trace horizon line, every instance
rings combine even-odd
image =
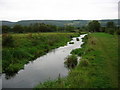
[[[82,20],[90,20],[88,21],[95,20],[99,20],[97,21],[102,20],[117,20],[119,18],[114,18],[116,19],[67,19],[69,20],[65,19],[67,20],[62,19],[64,20],[60,19],[32,19],[20,20],[15,21],[9,20],[0,20],[1,21],[6,21],[13,22],[26,21],[33,21],[31,20],[37,21],[42,20],[40,21],[44,20],[42,21],[48,21],[46,20],[51,21],[72,21],[79,20],[77,21]]]

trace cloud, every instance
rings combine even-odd
[[[54,19],[52,20],[59,19],[65,20],[78,19],[110,19],[117,18],[118,6],[118,1],[120,0],[0,0],[0,8],[1,14],[0,19],[5,20],[16,21],[20,20],[33,19],[43,19],[41,20],[48,19]]]

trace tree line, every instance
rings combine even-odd
[[[116,34],[120,35],[120,27],[115,25],[115,23],[113,22],[108,22],[107,21],[106,26],[101,26],[100,22],[96,20],[92,20],[94,21],[89,22],[87,26],[82,26],[84,27],[80,28],[80,31],[93,32],[103,32],[111,34]]]
[[[88,25],[81,27],[76,27],[68,25],[67,25],[63,27],[58,26],[54,25],[50,25],[42,23],[40,23],[30,24],[29,26],[15,25],[12,27],[5,25],[2,26],[2,33],[21,33],[36,32],[73,32],[77,31],[79,32],[83,31],[90,32],[104,32],[112,34],[119,34],[120,36],[120,27],[116,26],[114,22],[108,22],[107,21],[106,26],[101,26],[100,22],[96,20],[92,20],[94,21],[90,21],[88,24]]]
[[[54,25],[49,25],[42,23],[37,23],[33,24],[28,25],[30,26],[15,25],[12,27],[11,27],[4,25],[2,27],[2,32],[5,33],[10,33],[11,32],[16,33],[20,33],[33,32],[50,32],[58,30],[56,29],[58,28]]]

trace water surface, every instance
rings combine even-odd
[[[7,79],[5,78],[5,74],[2,75],[2,87],[5,88],[32,88],[34,87],[41,82],[43,82],[50,79],[51,80],[57,79],[60,73],[61,78],[62,77],[63,77],[67,76],[69,71],[64,65],[65,58],[69,55],[70,55],[70,53],[73,49],[80,48],[82,44],[83,44],[82,39],[86,34],[79,36],[80,41],[76,41],[76,37],[75,36],[72,40],[73,43],[74,41],[74,44],[69,44],[69,41],[66,46],[60,47],[51,51],[45,55],[40,57],[33,61],[28,63],[28,64],[25,65],[23,70],[21,70],[14,76],[9,79]]]

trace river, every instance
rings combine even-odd
[[[80,41],[76,41],[76,37],[72,38],[71,42],[74,42],[74,44],[69,44],[69,41],[66,46],[63,46],[53,50],[47,53],[47,54],[40,57],[33,61],[31,61],[23,67],[25,68],[21,70],[14,76],[13,76],[10,78],[9,79],[5,78],[5,74],[2,74],[2,88],[32,88],[34,87],[41,82],[41,83],[46,81],[47,80],[53,80],[58,78],[58,77],[60,73],[60,77],[64,77],[68,75],[69,69],[65,67],[64,63],[65,59],[69,54],[70,56],[70,52],[74,49],[79,48],[81,48],[82,43],[83,45],[82,38],[87,34],[82,34],[84,35],[80,35],[79,40]]]

